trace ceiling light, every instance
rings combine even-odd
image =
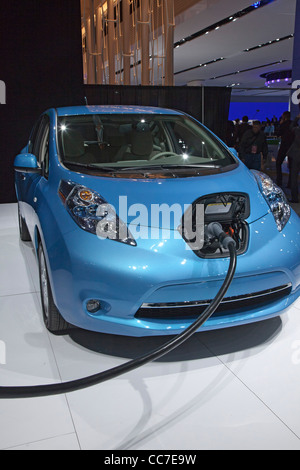
[[[243,73],[252,71],[268,67],[276,65],[280,64],[278,63],[280,62],[273,62],[271,63],[265,64],[258,66],[245,69],[239,71],[239,73]],[[238,73],[236,72],[237,71],[225,74],[215,77],[214,78],[215,79],[217,79],[232,76],[230,75],[235,75]],[[287,60],[282,60],[280,63],[287,62]],[[264,76],[262,74],[261,76],[262,78]],[[213,78],[211,78],[209,79],[212,80]],[[264,79],[266,75],[267,75],[267,73],[264,77]]]
[[[205,28],[194,33],[179,41],[174,44],[174,48],[181,45],[186,41],[191,41],[204,35],[207,35],[211,31],[219,29],[224,26],[231,22],[237,21],[237,19],[241,18],[251,13],[256,10],[268,5],[277,0],[262,0],[255,3],[235,13],[231,16],[223,19]]]
[[[282,86],[286,86],[287,82],[289,82],[292,77],[292,70],[282,70],[280,71],[275,71],[266,73],[261,75],[262,78],[265,78],[265,85],[268,86],[272,85],[272,87],[277,87],[279,83],[281,87]]]
[[[222,58],[214,59],[206,63],[200,64],[175,72],[174,75],[176,75],[187,72],[193,70],[198,69],[196,68],[206,67],[209,65],[215,64],[225,59],[224,57],[220,57]]]
[[[250,48],[245,49],[244,52],[251,52],[259,48],[260,48],[273,45],[278,43],[279,42],[287,40],[293,38],[294,36],[295,35],[291,34],[290,35],[279,38],[273,40],[269,40],[268,42],[257,45]]]

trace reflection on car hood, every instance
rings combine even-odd
[[[157,224],[150,218],[151,210],[151,205],[160,205],[167,204],[170,208],[174,204],[180,205],[183,214],[188,206],[194,202],[199,198],[206,195],[225,192],[242,192],[248,194],[250,198],[250,215],[246,222],[251,223],[265,215],[269,209],[253,175],[242,163],[236,169],[222,174],[202,176],[196,176],[189,178],[146,179],[108,178],[90,175],[84,175],[68,171],[68,179],[83,185],[97,192],[110,204],[115,208],[117,213],[119,213],[120,201],[122,197],[122,204],[127,204],[127,208],[131,210],[128,219],[129,223],[140,215],[138,205],[142,205],[147,209],[149,216],[149,225],[155,226]],[[160,228],[168,228],[175,229],[179,226],[181,217],[174,217],[172,212],[171,221],[171,227],[164,227],[163,219],[159,221]]]

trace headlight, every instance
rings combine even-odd
[[[60,184],[58,193],[64,204],[67,210],[79,227],[86,231],[94,234],[103,239],[109,239],[134,246],[136,246],[136,242],[132,236],[126,225],[117,215],[113,207],[109,204],[96,192],[79,184],[62,180]]]
[[[291,214],[291,208],[284,193],[272,180],[272,179],[263,173],[252,169],[252,171],[257,181],[259,187],[270,208],[273,215],[279,231],[282,231],[289,219]]]

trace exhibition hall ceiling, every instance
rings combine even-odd
[[[254,5],[254,1],[240,0],[202,0],[176,18],[175,37],[175,44],[179,45],[174,49],[175,79],[175,85],[185,85],[189,83],[198,82],[207,86],[232,86],[234,94],[248,94],[254,95],[254,90],[245,91],[245,88],[263,88],[256,91],[257,95],[261,94],[274,96],[288,93],[280,89],[268,88],[265,84],[265,79],[260,76],[269,72],[287,70],[292,68],[295,22],[296,0],[274,0],[267,5],[260,8],[256,8],[251,12],[235,20],[235,18],[216,29],[211,30],[211,26],[230,18],[242,10]],[[291,87],[287,82],[281,82],[278,87]],[[198,38],[195,33],[203,31]],[[187,40],[194,35],[195,39]],[[261,2],[255,2],[256,7]],[[205,28],[208,32],[203,34]]]
[[[251,0],[174,0],[175,27],[174,32],[174,84],[178,86],[191,85],[197,85],[231,87],[234,95],[250,95],[289,96],[291,85],[291,80],[282,80],[266,86],[266,81],[261,75],[272,72],[291,70],[293,57],[296,3],[297,0],[263,0],[255,2]],[[95,10],[101,6],[107,8],[107,0],[81,0],[82,11],[86,17],[90,14],[90,8],[91,4]],[[132,10],[140,7],[142,0],[131,0],[131,6]],[[122,0],[115,0],[115,5],[120,4]],[[163,0],[157,0],[159,6]]]

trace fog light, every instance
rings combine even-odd
[[[88,312],[94,314],[100,310],[101,308],[101,304],[99,300],[92,299],[87,302],[86,307]]]

